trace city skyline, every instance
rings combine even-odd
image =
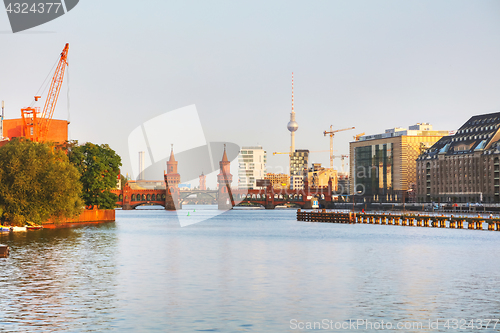
[[[403,127],[420,122],[431,122],[437,130],[455,130],[472,115],[500,111],[499,83],[500,65],[496,60],[500,55],[500,23],[497,18],[500,6],[497,1],[385,2],[356,1],[352,2],[244,2],[230,5],[220,2],[155,2],[155,12],[123,5],[117,12],[113,4],[99,3],[99,11],[95,11],[96,2],[86,1],[61,18],[21,33],[11,34],[6,12],[0,12],[0,28],[4,49],[0,56],[3,78],[0,82],[0,99],[5,101],[6,119],[18,118],[22,107],[28,106],[65,42],[71,43],[68,72],[54,119],[70,119],[70,138],[83,142],[108,143],[123,159],[123,174],[131,171],[126,138],[135,127],[163,113],[195,103],[208,142],[234,142],[240,146],[262,145],[268,153],[268,172],[281,172],[277,167],[288,165],[288,155],[271,156],[273,151],[289,151],[290,139],[286,126],[291,110],[290,75],[294,72],[294,105],[299,128],[296,134],[296,149],[327,150],[330,142],[321,134],[332,124],[334,129],[356,126],[355,131],[336,134],[334,145],[336,155],[347,154],[352,136],[359,133],[378,133],[393,127]],[[326,152],[311,154],[311,161],[329,165]],[[336,168],[340,169],[340,160],[336,158]],[[67,98],[68,82],[70,87],[69,102]]]

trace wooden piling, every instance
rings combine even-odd
[[[0,258],[8,258],[9,254],[9,247],[6,245],[0,244]]]

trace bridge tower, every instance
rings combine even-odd
[[[128,183],[128,182],[122,187],[121,191],[122,199],[122,209],[125,210],[129,210],[133,209],[131,203],[131,199],[132,191]]]
[[[175,159],[172,144],[170,157],[167,163],[167,171],[164,175],[164,179],[166,184],[166,188],[165,209],[170,210],[182,209],[182,204],[179,199],[180,195],[178,185],[180,182],[180,176],[177,171],[178,163]]]
[[[206,174],[205,176],[203,172],[202,173],[199,177],[199,190],[206,191],[207,187],[206,189]]]
[[[232,194],[231,188],[232,176],[230,173],[230,162],[227,157],[226,151],[226,147],[224,144],[224,151],[222,159],[219,163],[220,165],[220,172],[218,175],[218,182],[219,186],[218,191],[218,209],[225,210],[232,209],[234,206],[234,200]]]

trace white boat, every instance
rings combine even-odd
[[[11,227],[11,231],[16,232],[26,232],[27,230],[27,228],[25,227],[21,227],[13,226],[15,227]]]

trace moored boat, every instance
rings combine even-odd
[[[26,226],[27,230],[38,230],[43,229],[43,226]]]

